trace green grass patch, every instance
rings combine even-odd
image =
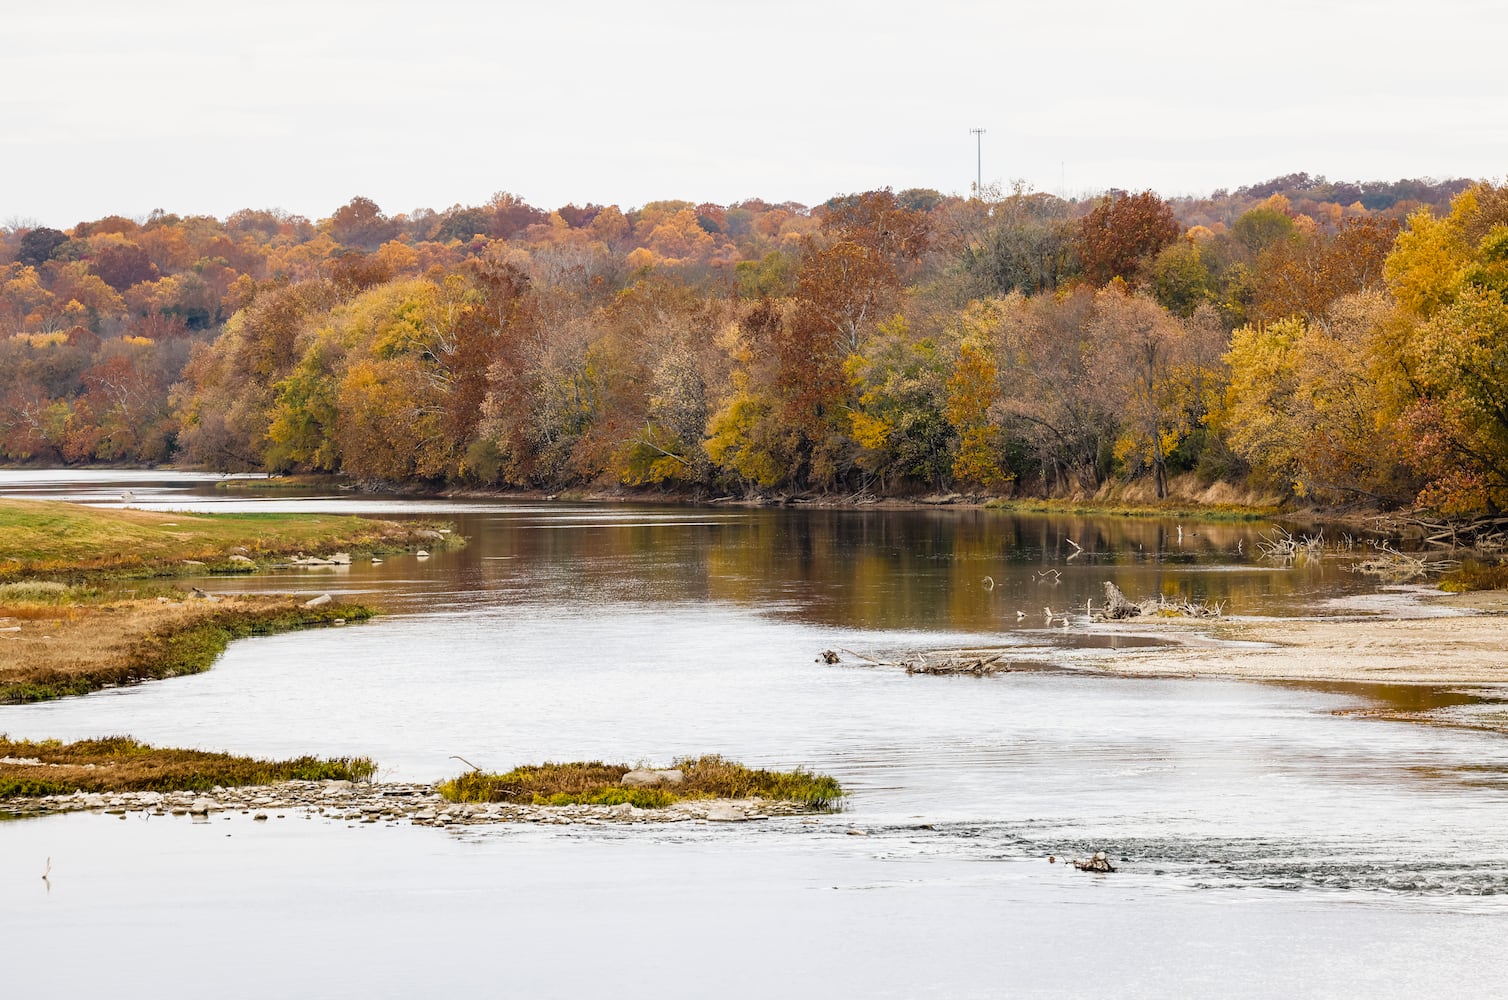
[[[370,758],[319,758],[307,756],[277,762],[206,751],[156,748],[122,735],[64,744],[58,741],[13,741],[0,734],[0,757],[40,762],[21,764],[0,764],[0,799],[86,792],[164,791],[207,791],[215,787],[265,785],[291,780],[328,780],[369,781],[376,774],[376,766]]]
[[[1478,591],[1508,590],[1508,562],[1486,562],[1475,560],[1464,560],[1459,567],[1446,574],[1438,584],[1442,590],[1453,593],[1462,593]]]
[[[617,804],[628,803],[640,808],[661,808],[679,801],[702,799],[757,798],[799,802],[814,810],[835,809],[845,793],[834,778],[799,769],[787,772],[752,769],[715,755],[677,759],[672,766],[683,773],[683,783],[626,789],[619,782],[633,768],[628,765],[593,762],[553,763],[523,766],[501,775],[472,771],[439,785],[439,793],[448,800],[459,802],[505,802],[536,805]]]

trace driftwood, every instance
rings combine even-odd
[[[859,660],[865,666],[902,668],[909,674],[987,676],[1010,671],[1011,666],[1004,653],[986,650],[958,650],[922,653],[916,656],[896,661],[880,661],[847,649],[829,650],[820,653],[819,662],[835,666],[843,661],[840,652]]]
[[[1073,860],[1069,863],[1079,870],[1100,873],[1112,873],[1117,870],[1110,862],[1105,852],[1101,851],[1094,854],[1089,860]]]
[[[1261,536],[1256,546],[1263,558],[1288,564],[1319,558],[1323,553],[1325,544],[1322,531],[1314,536],[1295,536],[1280,527],[1274,526],[1270,534]]]
[[[1141,607],[1130,602],[1116,585],[1109,581],[1105,581],[1106,604],[1102,614],[1107,620],[1119,620],[1142,615]]]
[[[1216,618],[1223,614],[1223,606],[1219,603],[1213,604],[1191,601],[1169,601],[1160,595],[1155,599],[1133,604],[1112,582],[1106,581],[1104,585],[1106,594],[1106,606],[1095,616],[1098,620],[1113,621],[1145,616],[1161,617]]]
[[[1395,534],[1418,532],[1427,546],[1452,549],[1464,548],[1486,553],[1508,550],[1508,516],[1490,515],[1470,520],[1458,521],[1431,519],[1420,516],[1395,516],[1386,520],[1379,518],[1377,528]]]
[[[902,662],[907,674],[989,676],[1011,670],[1010,662],[1001,654],[986,656],[963,656],[943,654],[942,658],[934,660],[929,658],[932,654],[923,654],[919,659]]]

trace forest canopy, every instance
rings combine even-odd
[[[197,463],[214,469],[341,473],[365,479],[546,490],[607,485],[721,495],[767,492],[899,495],[952,490],[994,494],[1081,495],[1136,481],[1163,497],[1179,482],[1243,484],[1320,504],[1417,505],[1451,514],[1495,513],[1508,504],[1508,188],[1462,180],[1343,183],[1299,173],[1207,197],[1165,199],[1147,190],[1071,200],[1018,188],[964,198],[922,189],[841,194],[820,205],[662,201],[635,208],[570,204],[548,212],[504,191],[485,203],[391,215],[359,195],[321,220],[250,208],[223,219],[168,214],[83,221],[66,230],[17,223],[0,230],[0,460],[15,463]]]

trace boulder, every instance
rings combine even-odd
[[[706,817],[709,822],[747,822],[749,817],[743,810],[729,802],[716,801],[710,804],[707,809]]]
[[[332,597],[327,593],[319,596],[303,603],[303,608],[310,609],[321,607],[332,603]]]
[[[678,785],[684,782],[684,773],[678,769],[637,769],[627,772],[620,780],[620,787],[647,787],[662,784]]]

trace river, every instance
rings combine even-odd
[[[327,511],[448,518],[470,541],[463,549],[352,566],[200,581],[210,591],[265,589],[370,596],[390,612],[369,624],[237,641],[209,673],[0,712],[0,732],[33,739],[128,733],[146,741],[263,755],[371,754],[390,778],[430,781],[464,769],[453,754],[491,770],[554,758],[666,763],[677,755],[717,752],[757,766],[808,767],[837,776],[851,794],[841,815],[730,826],[474,828],[461,832],[232,815],[209,822],[79,815],[0,824],[0,938],[9,953],[54,959],[5,965],[19,996],[105,991],[133,998],[192,983],[228,996],[300,995],[699,996],[1487,996],[1502,992],[1508,907],[1508,744],[1495,735],[1347,715],[1370,697],[1429,700],[1429,693],[1100,676],[1092,664],[1127,642],[1085,628],[1081,612],[1109,578],[1132,596],[1195,597],[1239,614],[1376,613],[1378,586],[1331,560],[1296,568],[1263,563],[1255,549],[1269,525],[1014,515],[982,510],[846,511],[430,500],[239,489],[211,475],[0,471],[0,494],[58,498],[159,509]],[[988,678],[914,676],[861,661],[965,644],[1009,647],[1017,671]],[[1117,875],[1093,877],[1045,860],[1102,849],[1123,861]],[[839,666],[817,662],[823,649],[846,650]],[[1044,626],[1046,607],[1070,622]]]

